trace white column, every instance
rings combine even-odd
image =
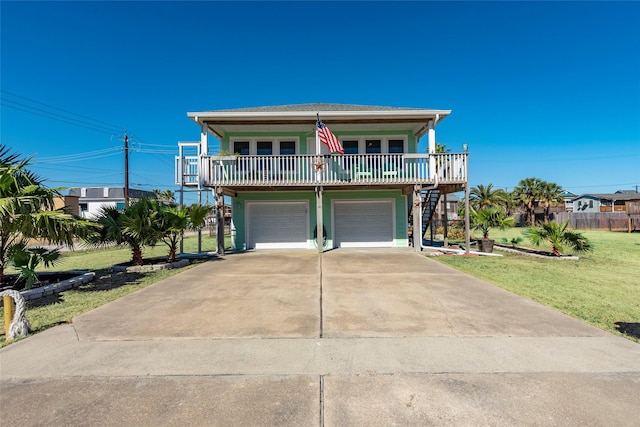
[[[208,130],[206,124],[203,123],[201,126],[200,150],[200,155],[204,155],[207,156],[208,154]]]
[[[209,171],[208,164],[204,157],[204,156],[208,156],[208,130],[206,124],[203,123],[201,126],[201,134],[199,151],[198,155],[199,157],[199,166],[198,175],[199,189],[205,186],[209,181]]]
[[[430,154],[429,161],[429,178],[433,180],[436,174],[436,160],[433,156],[436,152],[435,124],[434,120],[430,120],[428,124],[428,130],[427,134],[428,140],[428,153]]]

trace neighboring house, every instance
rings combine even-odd
[[[58,196],[53,198],[54,204],[54,210],[62,209],[66,213],[74,215],[78,215],[79,209],[79,198],[75,196],[64,195],[62,196]]]
[[[413,219],[421,217],[421,207],[436,206],[439,195],[465,190],[467,180],[467,153],[435,154],[435,128],[451,111],[336,104],[303,104],[187,113],[201,129],[199,142],[179,143],[180,155],[176,157],[176,183],[181,186],[207,188],[230,198],[232,210],[232,248],[237,249],[286,248],[316,248],[319,241],[325,249],[343,247],[406,247],[410,245]],[[316,113],[344,147],[344,155],[328,154],[327,146],[316,141]],[[219,140],[222,154],[209,153],[209,140],[212,135]],[[418,151],[418,141],[426,137],[430,154]],[[198,156],[184,156],[184,147],[197,148]],[[420,238],[420,232],[416,226],[415,237]],[[437,191],[425,191],[437,185]]]
[[[572,212],[574,211],[574,207],[573,202],[577,195],[567,190],[562,190],[561,195],[564,199],[564,207],[566,212]]]
[[[612,194],[587,194],[576,197],[573,202],[574,212],[627,212],[626,203],[629,202],[640,202],[640,193],[632,192],[624,192],[620,191]]]
[[[452,194],[448,194],[446,200],[446,204],[447,220],[459,220],[458,208],[460,201],[456,195]],[[445,202],[444,197],[441,197],[436,209],[435,218],[439,220],[443,220],[443,214],[445,210]]]
[[[74,196],[78,198],[78,209],[76,214],[84,218],[94,218],[103,206],[114,206],[119,209],[124,209],[125,206],[124,187],[80,187],[69,189],[69,196]],[[129,188],[129,192],[130,202],[144,197],[153,198],[155,193],[149,191],[141,190]]]

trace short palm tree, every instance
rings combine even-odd
[[[160,202],[156,202],[156,208],[159,213],[157,219],[157,227],[162,235],[161,240],[169,249],[167,262],[172,262],[176,260],[178,245],[189,223],[188,211],[184,207],[170,206]]]
[[[471,224],[471,228],[481,231],[483,235],[483,239],[489,239],[489,232],[491,228],[498,228],[502,230],[511,227],[515,224],[515,218],[507,216],[502,208],[494,207],[487,207],[477,210],[472,207],[470,211]]]
[[[534,244],[538,246],[546,241],[551,247],[553,253],[557,256],[561,256],[561,252],[565,245],[570,247],[574,252],[587,252],[592,250],[592,246],[588,239],[578,232],[568,229],[569,220],[562,223],[553,222],[547,223],[541,223],[536,227],[529,228],[523,234],[531,240]]]
[[[102,207],[95,220],[100,226],[98,231],[86,237],[86,241],[92,245],[99,246],[114,244],[119,245],[129,245],[132,255],[132,263],[136,265],[143,265],[142,251],[145,246],[154,246],[161,238],[161,233],[156,224],[158,215],[152,200],[144,198],[130,204],[122,212],[113,206]]]
[[[195,230],[200,230],[204,226],[204,222],[207,217],[213,208],[212,206],[208,205],[191,204],[187,209],[189,222],[189,226]],[[201,240],[199,238],[198,245],[198,252],[201,252],[202,250]]]

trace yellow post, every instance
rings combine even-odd
[[[4,318],[5,340],[6,342],[10,341],[9,336],[9,331],[10,325],[14,315],[15,309],[15,304],[13,299],[10,295],[5,295],[3,299],[4,305]]]

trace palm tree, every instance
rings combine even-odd
[[[535,210],[536,202],[539,198],[542,190],[541,189],[543,181],[537,178],[533,177],[521,180],[513,192],[514,198],[518,203],[520,205],[524,207],[527,215],[527,224],[532,225],[535,223]]]
[[[547,223],[549,222],[550,212],[550,207],[564,201],[562,194],[562,187],[555,183],[551,182],[545,182],[543,181],[541,185],[539,198],[539,202],[544,208],[544,222]]]
[[[478,210],[471,208],[470,213],[472,229],[473,228],[481,231],[483,235],[483,239],[488,239],[490,228],[498,228],[502,230],[511,227],[515,224],[515,218],[507,216],[502,208],[496,207],[485,207]]]
[[[189,223],[190,227],[195,230],[200,231],[204,224],[204,222],[213,207],[209,205],[203,205],[193,204],[187,208]],[[201,239],[199,234],[198,245],[198,252],[202,252],[201,243]]]
[[[569,220],[560,224],[555,222],[545,223],[541,223],[536,227],[529,228],[523,234],[531,240],[535,245],[539,246],[542,242],[546,242],[550,244],[552,251],[556,256],[560,256],[564,245],[568,245],[576,252],[587,252],[592,250],[592,246],[588,239],[581,234],[572,230],[568,229]]]
[[[476,187],[473,187],[470,192],[470,203],[476,210],[488,207],[497,207],[505,205],[505,192],[501,189],[494,189],[491,183],[486,186],[481,184]]]
[[[136,265],[143,265],[142,251],[145,246],[153,246],[161,239],[162,233],[157,226],[158,212],[154,208],[154,204],[150,199],[144,198],[130,204],[122,212],[112,205],[101,208],[95,220],[100,226],[100,230],[86,237],[87,242],[96,246],[100,246],[112,244],[129,246],[132,254],[132,263]]]
[[[179,242],[189,224],[189,218],[187,210],[183,207],[169,206],[162,203],[157,203],[156,208],[159,212],[157,224],[156,224],[162,235],[161,240],[168,246],[169,250],[167,262],[171,262],[175,261]]]
[[[11,152],[6,146],[0,144],[0,283],[4,278],[4,271],[8,261],[11,248],[15,245],[23,244],[28,238],[40,238],[57,245],[73,246],[73,239],[77,236],[84,236],[92,225],[89,221],[82,220],[61,210],[54,210],[54,197],[59,196],[59,189],[51,189],[44,186],[44,180],[33,173],[28,168],[30,158],[20,159],[19,155]]]

